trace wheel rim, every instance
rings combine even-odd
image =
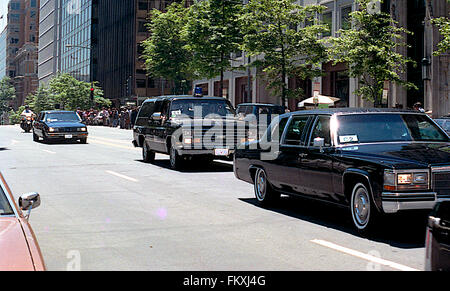
[[[353,216],[358,227],[363,228],[367,225],[370,217],[370,200],[367,190],[360,184],[359,187],[355,187],[352,204]]]
[[[263,170],[258,170],[255,181],[255,187],[257,199],[261,201],[264,200],[265,196],[266,196],[267,182],[265,174]]]

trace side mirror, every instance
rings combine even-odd
[[[151,120],[155,121],[159,121],[162,120],[162,116],[161,112],[156,112],[151,115]]]
[[[316,137],[318,138],[314,138],[313,142],[313,146],[316,147],[324,147],[324,142],[325,142],[324,138]]]
[[[39,193],[33,192],[31,193],[24,194],[19,197],[18,203],[20,208],[25,211],[31,211],[31,209],[40,206],[41,202]]]

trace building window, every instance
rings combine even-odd
[[[139,1],[138,8],[140,10],[145,10],[147,11],[149,7],[148,4],[148,2],[144,1]]]
[[[138,79],[137,78],[136,83],[137,88],[146,88],[146,80],[144,79]]]
[[[322,23],[327,26],[328,30],[328,32],[324,32],[322,35],[323,37],[327,37],[331,36],[332,32],[332,12],[327,12],[322,14]]]
[[[346,7],[341,8],[341,14],[340,23],[341,29],[346,30],[351,29],[351,19],[350,14],[352,11],[352,7],[350,6]]]

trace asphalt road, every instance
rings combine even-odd
[[[235,178],[231,162],[215,162],[210,166],[196,165],[182,172],[170,170],[167,155],[157,155],[155,164],[144,164],[141,159],[141,151],[131,146],[132,132],[115,128],[89,127],[90,136],[87,144],[48,144],[32,142],[32,134],[25,134],[18,126],[0,126],[0,168],[13,192],[16,199],[23,193],[36,191],[41,194],[42,205],[31,212],[30,222],[35,232],[49,270],[146,270],[219,271],[366,270],[424,270],[425,216],[392,216],[385,221],[381,230],[368,237],[361,237],[353,229],[348,210],[316,202],[286,197],[274,208],[264,209],[256,205],[252,186]]]

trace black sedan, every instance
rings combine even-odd
[[[259,141],[243,145],[235,152],[234,173],[237,178],[253,184],[257,201],[262,205],[267,205],[279,198],[280,194],[295,195],[316,199],[348,207],[355,227],[365,234],[376,222],[378,216],[403,211],[431,210],[437,201],[450,200],[450,137],[425,114],[412,111],[400,111],[385,109],[339,109],[300,111],[282,115],[271,124],[265,136]]]
[[[56,141],[74,141],[78,140],[84,144],[87,142],[88,133],[86,125],[82,123],[80,116],[76,112],[70,111],[44,111],[39,114],[37,119],[33,124],[33,140],[37,142],[41,137],[45,143],[46,142],[55,140]]]

